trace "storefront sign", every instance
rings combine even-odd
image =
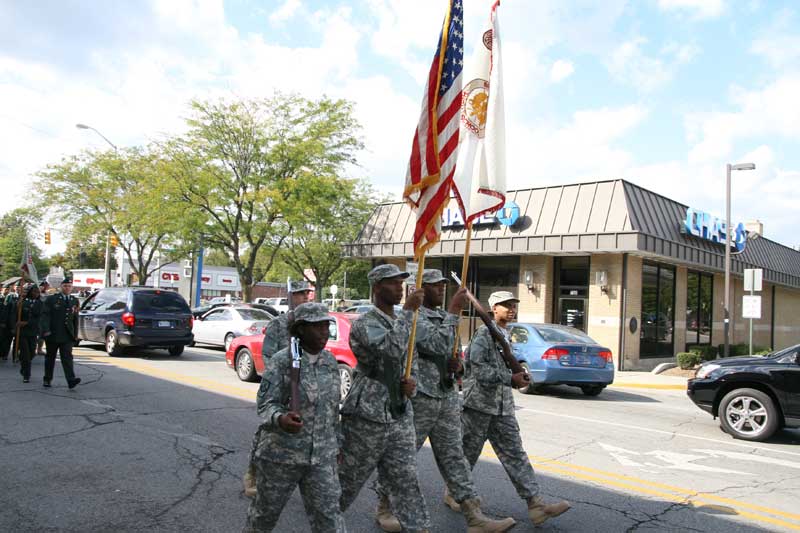
[[[238,278],[234,276],[218,275],[217,278],[217,285],[224,287],[238,287]]]
[[[711,215],[708,213],[690,207],[687,209],[683,228],[686,233],[694,236],[724,245],[726,238],[726,225],[725,220]],[[731,245],[738,251],[744,250],[745,245],[747,238],[747,233],[742,223],[739,223],[731,232]]]
[[[172,281],[177,282],[181,279],[178,273],[166,272],[162,272],[161,277],[162,280],[167,281]]]
[[[473,221],[473,226],[500,224],[506,226],[512,226],[516,223],[520,216],[520,207],[513,201],[507,200],[503,207],[493,214],[485,214]],[[461,226],[465,225],[461,210],[457,207],[448,207],[443,211],[442,218],[442,227],[447,228]]]

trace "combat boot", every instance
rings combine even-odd
[[[255,476],[255,466],[251,461],[243,478],[244,492],[245,496],[249,498],[254,498],[257,492]]]
[[[448,490],[449,489],[445,488],[444,496],[443,500],[446,505],[452,510],[459,513],[461,512],[461,507],[459,503],[450,495]]]
[[[487,517],[482,513],[480,506],[480,502],[477,498],[465,500],[461,504],[461,508],[467,521],[468,529],[468,533],[499,533],[507,531],[515,526],[516,522],[513,518],[509,517],[502,520],[494,520]]]
[[[540,496],[536,496],[528,499],[528,510],[529,516],[534,525],[541,525],[547,520],[559,516],[571,508],[570,502],[562,501],[551,504],[545,504]]]
[[[391,533],[398,533],[402,531],[402,527],[398,519],[392,513],[388,497],[380,495],[376,512],[376,521],[383,531]]]

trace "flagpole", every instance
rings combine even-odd
[[[467,224],[467,234],[463,259],[461,281],[461,288],[466,287],[470,251],[472,232],[472,223],[470,220]],[[459,320],[456,326],[456,332],[452,354],[453,359],[457,359],[459,356],[460,340],[460,330],[461,320],[459,315]]]
[[[410,378],[411,372],[411,367],[413,359],[417,321],[419,312],[418,308],[414,313],[409,339],[406,363],[404,375],[405,379]],[[417,290],[421,290],[424,270],[425,254],[423,253],[419,260],[415,285]]]

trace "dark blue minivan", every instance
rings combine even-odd
[[[101,288],[85,300],[79,313],[78,336],[81,341],[104,343],[108,354],[112,356],[120,356],[126,347],[156,348],[166,348],[172,356],[179,356],[192,341],[193,317],[190,308],[184,298],[176,292],[145,287]]]

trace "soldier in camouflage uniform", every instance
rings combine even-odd
[[[470,533],[493,532],[505,532],[516,524],[512,517],[499,521],[490,519],[481,513],[480,504],[471,476],[470,466],[463,454],[460,416],[461,412],[461,403],[454,378],[463,372],[460,358],[452,358],[460,312],[466,304],[465,290],[461,289],[453,295],[447,312],[440,308],[444,301],[446,279],[438,269],[425,269],[423,277],[424,298],[417,323],[416,346],[419,355],[417,393],[412,399],[417,451],[428,438],[438,467],[449,490],[465,515]],[[387,495],[381,485],[386,482],[379,477],[377,491],[380,496],[376,519],[385,532],[401,532],[400,524],[391,513]]]
[[[289,321],[291,312],[287,312],[270,321],[267,326],[262,344],[262,355],[265,369],[270,356],[288,347],[289,343]],[[243,479],[244,492],[247,497],[254,497],[256,492],[255,475],[256,475],[255,454],[260,436],[260,428],[254,434],[248,467]],[[288,295],[291,300],[290,308],[294,309],[300,305],[310,301],[313,293],[311,286],[305,281],[292,282]]]
[[[343,511],[351,505],[369,476],[377,467],[403,530],[409,532],[429,531],[430,520],[417,477],[415,435],[412,405],[407,399],[414,395],[416,384],[413,378],[405,379],[403,374],[414,311],[422,304],[422,291],[414,292],[407,297],[402,311],[395,316],[393,307],[401,302],[403,295],[403,282],[409,274],[399,270],[396,265],[386,264],[373,268],[368,275],[375,301],[375,307],[352,322],[349,341],[351,348],[358,361],[353,384],[342,408],[343,458],[340,474],[342,490],[341,507]]]
[[[312,532],[345,533],[346,529],[339,505],[341,493],[337,472],[340,437],[339,411],[340,385],[337,363],[333,355],[324,348],[328,340],[329,324],[332,320],[323,304],[305,303],[294,309],[292,333],[299,338],[302,350],[300,369],[300,412],[289,411],[292,356],[288,347],[269,357],[257,396],[257,411],[265,421],[259,432],[260,437],[255,456],[257,468],[257,493],[250,505],[245,532],[269,532],[273,530],[287,501],[298,484]]]
[[[520,497],[527,502],[529,515],[534,525],[540,525],[548,519],[559,515],[571,508],[568,502],[545,504],[539,495],[539,488],[529,457],[523,448],[519,428],[515,414],[512,387],[518,388],[527,385],[523,372],[514,374],[508,369],[502,356],[501,346],[492,338],[488,328],[482,325],[473,336],[466,355],[467,371],[464,383],[464,406],[461,418],[463,430],[463,448],[465,456],[473,469],[479,457],[487,437]],[[515,318],[518,300],[510,291],[500,291],[490,294],[489,303],[500,331],[507,335],[507,325]]]

